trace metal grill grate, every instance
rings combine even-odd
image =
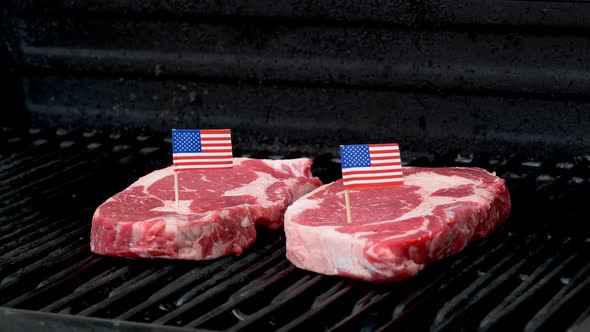
[[[590,263],[586,255],[590,246],[590,232],[584,214],[590,187],[589,161],[584,156],[561,160],[532,161],[518,156],[438,156],[434,158],[410,158],[410,164],[429,166],[461,165],[480,166],[496,171],[508,180],[514,204],[513,214],[505,226],[488,238],[474,243],[459,255],[434,264],[419,276],[401,283],[373,284],[314,274],[294,268],[284,257],[284,236],[281,232],[261,234],[255,246],[239,257],[227,257],[208,262],[117,259],[93,255],[89,249],[89,225],[94,208],[105,199],[140,176],[169,162],[169,148],[164,137],[97,132],[21,130],[0,131],[0,287],[1,321],[16,330],[51,326],[101,330],[144,330],[179,327],[210,331],[277,330],[281,331],[318,330],[337,331],[496,330],[557,331],[589,324]],[[338,166],[330,153],[317,153],[313,171],[326,182],[339,177]],[[255,157],[269,157],[267,151],[247,151]],[[114,323],[112,319],[149,324]],[[302,153],[293,152],[287,157],[296,157]]]

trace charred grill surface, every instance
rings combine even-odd
[[[132,331],[185,328],[210,331],[277,330],[283,331],[416,330],[448,331],[465,330],[495,331],[508,328],[528,331],[581,329],[589,323],[590,266],[586,254],[590,248],[590,228],[585,220],[586,200],[590,192],[590,164],[587,156],[550,160],[528,160],[526,156],[460,155],[422,155],[409,152],[404,157],[406,163],[418,166],[478,166],[494,171],[507,180],[513,200],[513,213],[505,225],[490,237],[472,244],[462,253],[431,265],[421,275],[401,283],[373,284],[320,275],[296,269],[285,258],[284,236],[281,232],[265,233],[240,257],[227,257],[207,262],[120,259],[93,255],[89,247],[89,228],[94,207],[150,170],[166,166],[170,161],[169,138],[128,132],[118,133],[56,129],[23,131],[4,129],[0,134],[0,321],[16,330],[47,326],[74,326],[79,329],[125,330]],[[326,183],[340,177],[336,151],[316,150],[281,152],[237,146],[237,154],[258,157],[285,158],[307,156],[314,158],[314,173]]]

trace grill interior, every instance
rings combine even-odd
[[[529,331],[583,329],[590,315],[590,263],[586,255],[590,246],[590,229],[585,216],[590,188],[590,155],[562,159],[532,160],[520,155],[493,156],[467,153],[429,156],[409,153],[401,157],[411,166],[478,166],[494,171],[508,181],[514,209],[508,222],[490,237],[472,244],[462,253],[431,265],[421,275],[401,283],[374,284],[315,274],[297,269],[286,260],[283,232],[262,233],[254,247],[246,250],[241,257],[227,257],[207,262],[120,259],[93,255],[89,247],[89,227],[94,207],[147,172],[168,165],[171,159],[169,137],[132,132],[113,132],[90,130],[4,130],[0,133],[0,320],[16,331],[51,326],[75,326],[77,330],[100,330],[108,327],[131,331],[184,328],[212,331],[270,330],[289,331],[311,330],[326,331],[413,331],[417,330],[448,331],[519,329]],[[270,158],[313,157],[315,174],[327,183],[340,177],[336,150],[293,151],[284,154],[237,145],[236,155]],[[83,319],[79,317],[107,318],[112,320]]]

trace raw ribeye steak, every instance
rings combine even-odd
[[[283,226],[284,211],[293,201],[321,185],[319,180],[311,175],[310,169],[312,161],[308,159],[278,160],[262,160],[235,158],[233,169],[184,171],[179,173],[180,207],[175,204],[172,167],[155,171],[141,178],[123,191],[110,198],[96,209],[93,219],[91,235],[91,250],[98,254],[136,258],[143,257],[205,260],[231,254],[239,255],[246,248],[253,244],[256,238],[256,225],[261,225],[269,229],[277,229]]]
[[[476,168],[424,168],[406,167],[404,171],[404,186],[395,186],[349,190],[352,210],[352,224],[347,224],[343,187],[341,180],[321,187],[301,198],[289,207],[285,215],[285,229],[287,240],[287,258],[298,267],[328,275],[337,275],[370,281],[396,281],[415,275],[431,262],[459,252],[471,241],[486,236],[507,218],[511,207],[509,195],[504,180],[482,169]]]

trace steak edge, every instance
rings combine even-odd
[[[349,190],[353,223],[347,224],[343,187],[341,180],[325,185],[302,197],[287,209],[285,216],[285,228],[287,243],[287,257],[296,267],[328,275],[338,275],[362,280],[382,282],[397,281],[416,275],[429,263],[457,253],[472,241],[486,236],[507,219],[511,208],[510,197],[504,180],[482,169],[476,168],[425,168],[405,167],[404,172],[405,185]]]
[[[310,159],[274,160],[260,160],[235,157],[233,169],[185,171],[179,173],[180,208],[175,205],[172,167],[155,171],[141,178],[124,190],[110,198],[96,209],[92,220],[91,241],[91,250],[97,254],[135,258],[168,258],[194,260],[206,260],[232,254],[240,255],[244,249],[252,245],[256,238],[256,225],[273,230],[282,227],[285,209],[296,199],[321,185],[320,180],[312,176],[310,170],[312,163]]]

